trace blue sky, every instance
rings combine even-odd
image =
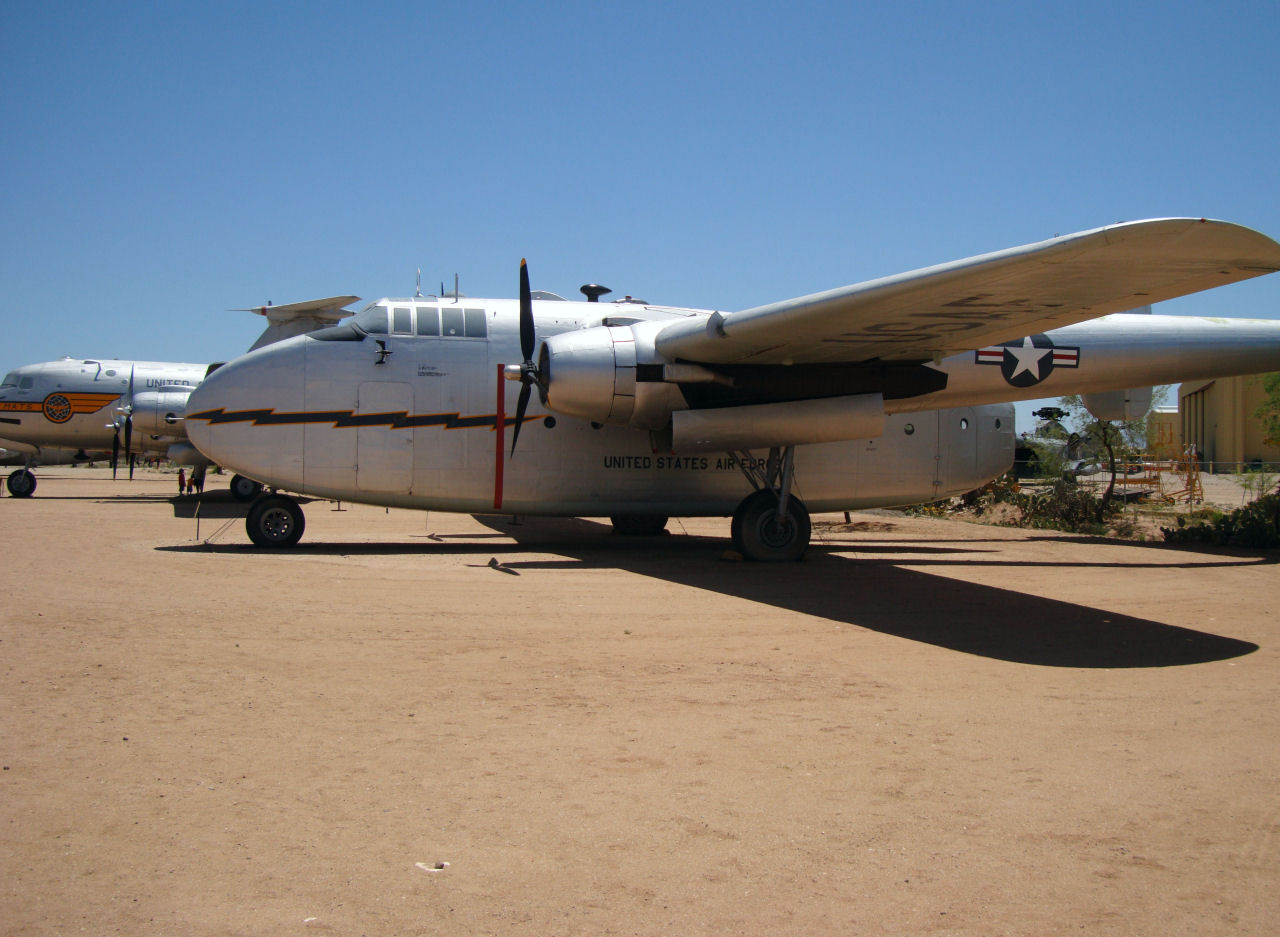
[[[418,266],[426,286],[459,277],[465,294],[513,296],[520,257],[528,256],[534,287],[571,295],[592,279],[653,302],[733,310],[1123,220],[1172,215],[1222,217],[1280,237],[1280,22],[1273,3],[864,4],[795,2],[505,3],[80,3],[12,1],[0,13],[0,172],[0,275],[7,303],[0,369],[69,355],[205,362],[233,357],[254,341],[263,320],[231,308],[349,293],[367,298],[411,294]],[[1164,304],[1157,312],[1280,317],[1280,274]]]

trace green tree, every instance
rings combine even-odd
[[[1069,395],[1058,399],[1059,406],[1068,412],[1067,423],[1077,432],[1084,442],[1083,448],[1090,451],[1100,458],[1105,454],[1109,477],[1107,486],[1099,502],[1097,518],[1100,524],[1110,509],[1115,490],[1119,464],[1143,453],[1146,449],[1149,412],[1138,419],[1122,421],[1097,420],[1088,410],[1081,395]],[[1151,408],[1159,406],[1168,398],[1170,385],[1162,385],[1153,389]]]
[[[1262,420],[1264,427],[1264,441],[1267,445],[1280,446],[1280,371],[1262,375],[1261,380],[1265,395],[1263,403],[1258,406],[1253,413],[1254,417]]]

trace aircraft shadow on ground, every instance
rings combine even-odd
[[[100,504],[128,504],[151,503],[167,503],[170,499],[164,496],[159,496],[152,493],[147,494],[91,495],[47,495],[38,491],[31,499],[21,499],[9,497],[5,500],[33,503],[48,501],[69,501],[92,502]]]
[[[1258,644],[1013,590],[960,581],[902,567],[902,560],[855,558],[840,555],[841,551],[869,552],[866,543],[856,540],[812,546],[805,562],[798,564],[717,563],[729,544],[712,538],[675,536],[634,540],[613,536],[608,525],[579,519],[559,519],[514,527],[499,518],[477,518],[495,530],[504,531],[521,545],[564,556],[564,560],[503,560],[502,570],[518,572],[583,565],[616,568],[961,652],[1017,663],[1077,668],[1130,668],[1184,665],[1229,659],[1254,652]],[[898,540],[891,549],[896,553],[926,554],[929,558],[912,558],[909,565],[963,566],[968,554],[992,552]],[[1248,560],[1147,564],[1124,568],[1197,568],[1253,564]],[[994,565],[1063,567],[1059,564],[995,561]],[[1078,563],[1065,568],[1118,565]],[[883,542],[874,545],[885,552],[891,547]]]
[[[412,543],[301,543],[292,551],[305,555],[474,555],[476,564],[512,576],[512,588],[518,588],[518,576],[541,570],[584,568],[617,569],[961,652],[1012,662],[1045,666],[1089,668],[1140,668],[1196,664],[1243,656],[1258,649],[1258,644],[1023,592],[956,580],[903,565],[956,569],[972,562],[997,566],[1061,569],[1104,568],[1209,568],[1270,563],[1273,559],[1222,557],[1166,563],[1060,563],[990,559],[995,550],[963,541],[836,537],[812,545],[803,564],[751,564],[720,561],[729,547],[727,539],[685,535],[639,538],[616,537],[609,525],[579,518],[539,518],[516,524],[503,517],[476,517],[492,533],[424,537]],[[229,553],[262,552],[246,544],[192,544],[156,548],[173,552]],[[553,558],[520,559],[511,553],[551,554]],[[513,546],[493,540],[514,540]]]

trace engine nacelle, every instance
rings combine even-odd
[[[882,394],[868,394],[705,410],[689,410],[673,413],[672,450],[678,453],[748,449],[872,438],[882,436],[886,419]]]
[[[556,412],[602,424],[629,424],[635,407],[636,381],[636,338],[631,328],[624,326],[601,326],[554,335],[545,340],[539,364],[539,370],[546,385],[546,405]]]
[[[1150,409],[1153,397],[1153,387],[1131,389],[1087,394],[1082,395],[1083,404],[1097,420],[1116,421],[1127,421],[1138,420],[1145,416]]]
[[[177,434],[185,414],[190,388],[169,390],[148,391],[136,394],[132,397],[132,419],[134,431],[160,436]]]

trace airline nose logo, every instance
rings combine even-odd
[[[73,414],[71,402],[65,395],[58,393],[47,395],[43,403],[43,411],[46,417],[52,422],[61,424],[67,422]]]
[[[67,423],[74,415],[98,412],[119,397],[119,394],[99,393],[69,393],[55,392],[46,396],[40,408],[46,418],[56,424]]]
[[[1020,341],[985,347],[976,351],[976,363],[987,365],[999,365],[1006,382],[1015,387],[1031,387],[1045,380],[1056,367],[1076,368],[1079,364],[1080,351],[1078,347],[1055,346],[1052,340],[1042,333],[1026,337]]]

